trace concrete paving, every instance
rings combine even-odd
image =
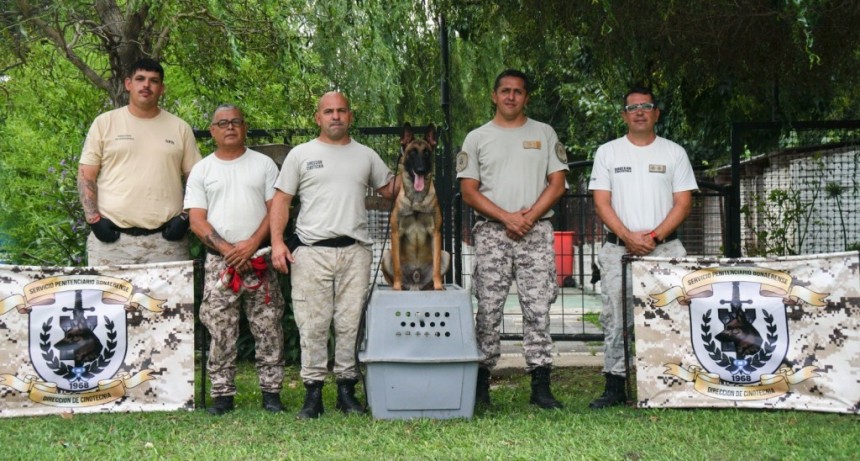
[[[566,287],[559,289],[559,294],[550,311],[550,329],[552,334],[602,334],[602,329],[594,323],[602,306],[599,292],[589,286],[585,289]],[[603,341],[555,341],[553,362],[555,367],[603,367]],[[525,362],[522,352],[522,344],[518,341],[503,341],[501,357],[495,371],[499,373],[514,373],[525,368]],[[504,333],[522,333],[522,317],[515,283],[513,283],[505,304],[503,322],[501,330]],[[476,301],[473,297],[473,306],[476,306]]]
[[[583,290],[576,288],[565,287],[559,289],[559,293],[550,310],[550,329],[552,334],[602,334],[602,330],[594,323],[601,310],[602,303],[599,293],[589,289]],[[501,333],[522,333],[522,314],[516,290],[516,286],[514,282],[505,303],[503,321],[501,328]],[[477,307],[477,302],[473,296],[472,302],[473,308]]]
[[[603,361],[602,342],[559,341],[554,343],[555,349],[553,360],[553,367],[603,367]],[[521,343],[513,341],[502,341],[502,354],[493,374],[511,374],[525,370],[525,361],[523,356]]]

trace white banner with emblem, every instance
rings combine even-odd
[[[857,414],[860,408],[860,259],[857,252],[764,259],[723,260],[635,258],[632,263],[637,401],[639,407],[732,407],[806,410]]]
[[[88,268],[74,267],[40,267],[0,265],[0,417],[78,412],[118,412],[193,409],[194,395],[193,383],[194,377],[193,265],[191,261],[168,263]]]

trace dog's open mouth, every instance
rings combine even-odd
[[[417,174],[413,172],[413,184],[414,190],[418,192],[422,192],[424,190],[425,184],[425,176],[423,175]]]

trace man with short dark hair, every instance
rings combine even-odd
[[[210,414],[221,415],[234,409],[237,344],[241,305],[247,317],[250,330],[255,340],[255,359],[264,410],[277,413],[283,410],[280,398],[284,373],[283,336],[282,322],[284,303],[277,277],[266,256],[254,254],[261,248],[268,246],[269,228],[268,211],[274,192],[273,186],[278,174],[277,166],[272,159],[245,146],[248,125],[241,110],[237,106],[225,104],[218,107],[213,114],[209,130],[218,148],[194,167],[189,177],[184,205],[190,216],[191,229],[206,246],[204,290],[200,308],[200,319],[211,335],[207,368],[212,382],[211,393],[214,403],[209,409]]]
[[[661,257],[684,257],[686,251],[674,232],[689,214],[692,206],[692,192],[697,190],[697,183],[685,150],[676,143],[656,135],[655,128],[660,112],[652,93],[648,88],[634,87],[625,96],[620,114],[628,128],[628,134],[599,147],[596,154],[589,187],[593,192],[595,210],[608,232],[606,241],[600,251],[598,258],[602,275],[601,288],[603,307],[600,319],[605,334],[603,371],[606,381],[604,393],[590,404],[590,408],[603,408],[624,403],[627,397],[625,389],[626,371],[624,360],[622,278],[622,257],[626,254]],[[628,277],[627,325],[632,328],[632,282]]]
[[[133,64],[124,85],[129,94],[129,105],[102,114],[94,120],[84,143],[78,174],[78,190],[86,221],[92,229],[87,241],[88,265],[131,264],[184,260],[189,258],[187,241],[188,217],[182,212],[184,179],[201,158],[192,129],[186,122],[160,108],[158,103],[164,92],[164,70],[159,63],[151,59],[142,59]]]
[[[508,69],[497,77],[491,97],[496,109],[495,116],[491,121],[469,133],[457,158],[457,176],[464,201],[476,211],[478,220],[472,231],[476,252],[476,262],[473,277],[478,306],[476,321],[476,333],[478,344],[485,357],[480,363],[476,388],[476,403],[490,405],[489,387],[490,375],[500,356],[500,328],[504,306],[512,281],[516,278],[518,294],[523,315],[523,346],[527,370],[532,376],[530,403],[546,409],[561,408],[562,404],[551,394],[550,385],[553,346],[549,331],[549,310],[557,295],[553,228],[549,220],[553,213],[551,208],[566,191],[566,152],[552,127],[527,117],[524,112],[529,96],[530,86],[527,76],[520,71]]]

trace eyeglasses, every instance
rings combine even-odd
[[[236,128],[244,126],[245,122],[244,119],[236,118],[231,120],[220,120],[217,122],[213,122],[212,125],[216,126],[222,129],[224,129],[231,125]]]
[[[651,103],[641,103],[637,104],[633,104],[624,106],[623,109],[624,111],[629,113],[631,112],[635,112],[641,109],[642,111],[649,112],[655,108],[655,104]]]

